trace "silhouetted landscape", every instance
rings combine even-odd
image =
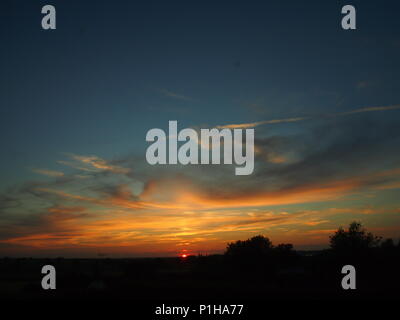
[[[21,299],[112,299],[159,300],[166,301],[170,300],[225,299],[245,300],[284,299],[399,299],[398,290],[400,283],[400,243],[396,243],[391,239],[382,239],[366,231],[361,224],[354,222],[346,229],[340,228],[330,236],[330,249],[318,251],[294,251],[292,244],[281,244],[275,245],[266,237],[260,235],[244,241],[238,241],[228,244],[224,255],[194,256],[172,258],[90,259],[69,259],[1,258],[0,263],[0,289],[2,298]],[[41,267],[47,264],[53,265],[57,272],[57,290],[42,290],[41,285]],[[357,290],[342,290],[341,280],[344,276],[341,272],[342,267],[349,264],[355,266],[357,273]]]

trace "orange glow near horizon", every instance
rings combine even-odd
[[[305,184],[296,187],[273,190],[265,189],[224,192],[223,188],[218,192],[209,192],[186,180],[178,179],[154,181],[137,196],[133,196],[128,184],[120,184],[115,192],[103,197],[82,193],[76,190],[64,190],[52,188],[35,188],[35,192],[40,192],[52,199],[55,203],[39,212],[37,220],[33,220],[31,225],[20,224],[10,225],[6,230],[11,236],[0,240],[0,244],[8,245],[10,253],[21,251],[39,253],[56,252],[61,255],[65,252],[89,252],[93,255],[106,251],[110,256],[121,255],[178,256],[186,259],[190,252],[213,253],[222,253],[228,242],[247,239],[259,234],[269,237],[274,244],[291,243],[297,246],[328,246],[329,235],[340,226],[345,226],[353,220],[361,220],[367,229],[373,231],[373,220],[384,215],[389,218],[384,225],[375,227],[378,236],[398,238],[400,227],[392,227],[398,225],[400,209],[395,203],[384,207],[366,205],[371,197],[398,187],[400,169],[377,172],[361,177],[356,176],[327,182]],[[26,208],[31,204],[27,201]]]

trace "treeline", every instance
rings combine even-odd
[[[373,250],[381,249],[386,251],[389,250],[400,250],[400,240],[396,245],[394,240],[390,238],[383,240],[383,238],[367,231],[360,222],[352,222],[347,229],[339,227],[337,231],[329,237],[330,243],[330,248],[323,251],[337,254],[352,255],[357,255],[369,253]],[[269,238],[262,235],[258,235],[249,239],[243,241],[239,240],[228,244],[224,256],[231,257],[250,258],[267,256],[271,257],[292,256],[296,254],[292,244],[283,243],[274,246]]]

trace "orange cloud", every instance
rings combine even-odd
[[[52,177],[60,177],[64,176],[64,173],[62,172],[52,170],[42,169],[33,169],[32,171],[36,173]]]
[[[219,125],[215,127],[218,129],[225,129],[223,128],[232,129],[242,129],[253,128],[262,125],[269,124],[288,123],[302,121],[309,119],[308,117],[299,117],[295,118],[278,119],[247,123],[237,124]]]
[[[71,157],[73,159],[79,161],[92,167],[101,170],[110,171],[114,173],[118,173],[125,174],[130,172],[130,169],[110,164],[109,162],[96,156],[84,156],[76,155],[72,154]]]

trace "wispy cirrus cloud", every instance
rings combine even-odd
[[[33,172],[43,175],[51,177],[60,177],[64,176],[64,173],[60,171],[51,170],[45,169],[32,169]]]
[[[252,128],[263,125],[271,124],[290,123],[320,118],[321,116],[315,117],[300,117],[277,119],[269,120],[247,123],[235,124],[219,125],[215,128],[221,129],[225,128],[232,129],[243,129]],[[361,113],[383,111],[396,110],[400,109],[400,105],[391,105],[393,106],[388,106],[366,107],[357,109],[345,112],[330,114],[322,115],[322,117],[337,117],[355,114]]]
[[[360,113],[370,112],[383,111],[396,110],[400,109],[400,105],[394,105],[390,106],[384,106],[370,107],[366,107],[358,109],[353,110],[346,112],[336,114],[336,116],[342,116]]]
[[[175,99],[187,101],[194,101],[194,99],[185,95],[179,94],[175,92],[165,89],[161,89],[160,91],[164,96],[169,97]]]
[[[359,89],[364,89],[369,87],[373,85],[372,82],[368,81],[359,81],[358,83],[357,81],[356,88]]]

